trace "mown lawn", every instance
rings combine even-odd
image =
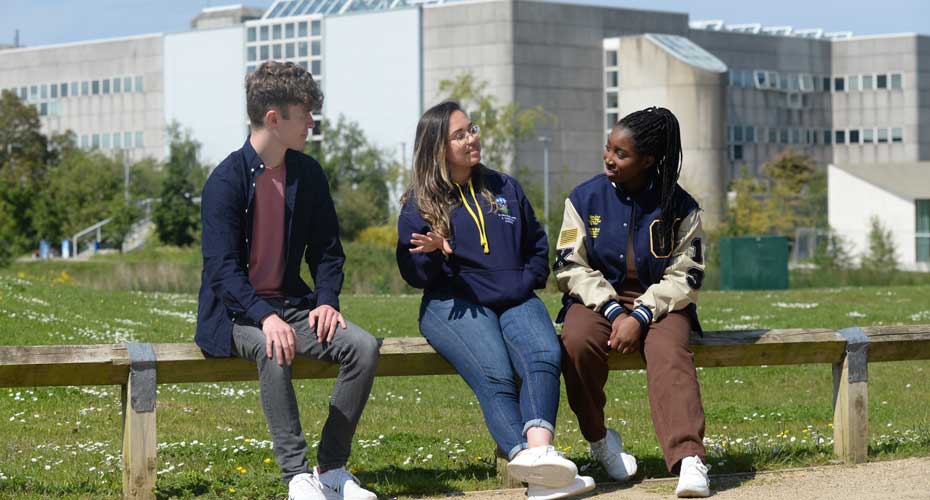
[[[378,378],[359,430],[350,466],[382,498],[497,487],[492,444],[472,393],[458,377]],[[118,498],[121,489],[119,387],[0,389],[0,498]],[[827,365],[706,369],[699,372],[707,418],[707,443],[714,474],[826,463],[832,459],[831,371]],[[158,497],[283,498],[286,494],[272,456],[255,383],[160,385],[158,404]],[[50,275],[31,265],[37,271],[0,272],[0,345],[112,343],[126,341],[183,342],[192,340],[196,299],[195,295],[105,291],[81,288],[66,274]],[[701,314],[706,330],[793,327],[841,327],[878,324],[930,323],[930,286],[880,288],[805,289],[782,292],[708,292],[702,297]],[[871,458],[876,459],[930,454],[930,361],[870,365]],[[614,372],[608,385],[610,424],[622,432],[626,444],[641,462],[641,476],[666,476],[649,415],[644,372]],[[378,336],[416,336],[417,296],[347,296],[342,299],[346,316]],[[305,432],[311,446],[317,442],[333,381],[297,381]],[[607,479],[599,468],[591,465],[587,447],[563,398],[555,444],[596,478]],[[552,313],[557,309],[558,296],[544,295]]]

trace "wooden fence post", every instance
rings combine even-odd
[[[834,437],[834,449],[837,456],[846,463],[861,463],[866,461],[868,457],[869,431],[868,426],[868,353],[869,339],[860,328],[849,328],[839,332],[848,340],[842,361],[833,364],[833,389],[834,417],[833,425]]]
[[[122,386],[123,422],[123,450],[122,454],[123,476],[123,497],[128,500],[155,500],[156,465],[156,415],[155,411],[156,395],[156,370],[154,349],[151,344],[126,343],[130,361],[130,373],[126,384]]]

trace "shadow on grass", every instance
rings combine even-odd
[[[454,485],[466,481],[480,481],[495,480],[497,476],[496,466],[487,462],[482,462],[450,470],[419,468],[400,468],[393,466],[359,472],[357,475],[363,484],[376,484],[375,492],[381,497],[448,494],[463,494],[462,490]]]

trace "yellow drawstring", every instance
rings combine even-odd
[[[458,189],[464,205],[472,218],[478,227],[481,245],[485,254],[489,254],[489,245],[487,237],[485,221],[473,187],[471,179],[469,179],[468,184],[471,194],[478,212],[477,216],[468,203],[463,191],[461,187],[457,184],[455,185]]]

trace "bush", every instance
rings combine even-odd
[[[362,230],[354,242],[394,249],[396,245],[397,239],[397,228],[393,225],[382,225],[378,226],[371,226]]]

